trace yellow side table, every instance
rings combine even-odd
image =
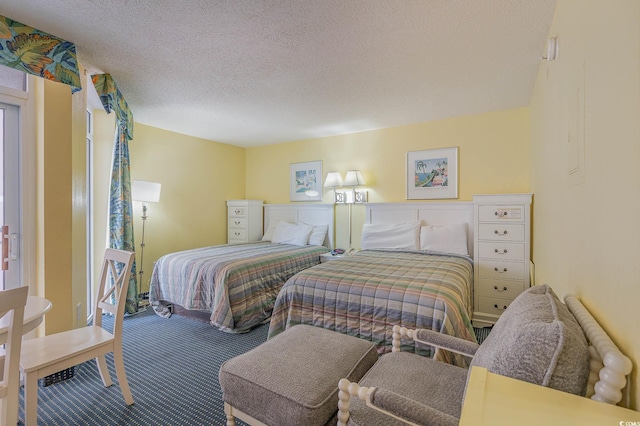
[[[478,426],[482,425],[501,426],[549,425],[576,426],[594,425],[629,426],[640,425],[640,412],[586,398],[488,372],[485,368],[473,366],[467,388],[460,421],[460,426]]]

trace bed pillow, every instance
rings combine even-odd
[[[274,243],[290,244],[295,245],[307,245],[310,235],[313,230],[312,226],[301,224],[294,225],[284,221],[280,221],[275,228],[271,242]]]
[[[467,223],[459,223],[461,224],[437,225],[432,225],[422,226],[420,232],[420,250],[448,253],[463,255],[468,256],[467,233]]]
[[[376,248],[383,249],[418,250],[419,244],[419,237],[421,222],[417,222],[385,224],[366,224],[363,226],[361,246],[362,249],[372,249]]]
[[[301,224],[307,225],[313,228],[308,241],[308,245],[321,246],[323,245],[328,231],[328,225],[311,225],[301,222]]]
[[[273,237],[273,234],[277,225],[282,221],[280,220],[276,220],[278,221],[271,221],[268,226],[262,238],[262,241],[271,241]]]

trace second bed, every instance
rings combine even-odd
[[[467,203],[417,204],[403,204],[367,205],[367,223],[372,224],[420,221],[420,229],[433,225],[464,225],[466,232],[464,244],[468,247],[467,254],[436,253],[432,250],[372,249],[363,251],[318,265],[300,272],[287,281],[277,298],[270,323],[269,338],[296,324],[310,324],[372,341],[381,353],[391,351],[392,326],[397,324],[410,328],[424,328],[472,341],[476,340],[471,322],[473,307],[473,263],[470,254],[473,231],[471,206]],[[402,349],[417,352],[462,366],[467,362],[463,357],[445,352],[432,353],[430,348],[420,348],[404,340]]]

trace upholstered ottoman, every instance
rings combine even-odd
[[[250,424],[265,424],[273,426],[301,426],[324,425],[333,418],[337,410],[338,381],[345,377],[357,382],[378,359],[376,347],[370,342],[321,328],[304,325],[296,325],[246,353],[226,361],[220,368],[219,379],[223,394],[228,426],[235,425],[235,416]]]

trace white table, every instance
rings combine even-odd
[[[320,261],[321,263],[325,263],[330,261],[339,259],[343,258],[347,255],[345,254],[339,254],[333,255],[330,253],[324,253],[320,255]]]
[[[42,323],[44,316],[52,307],[52,303],[46,298],[35,296],[28,296],[24,312],[23,335],[35,329],[38,325]],[[8,319],[5,317],[0,320],[0,344],[4,344],[7,340],[8,324]]]

